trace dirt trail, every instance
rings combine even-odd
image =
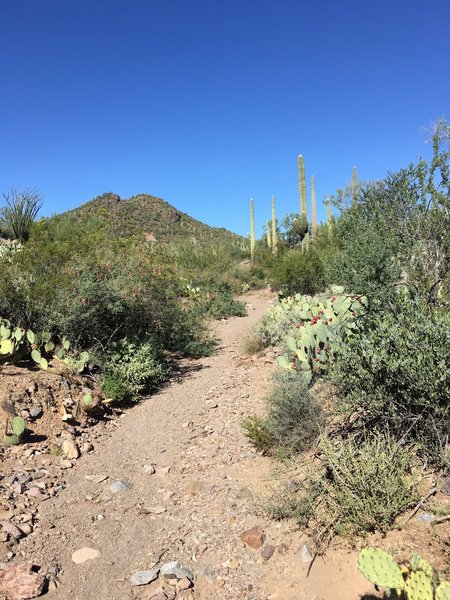
[[[240,424],[244,416],[260,411],[274,361],[270,354],[257,358],[244,358],[241,343],[248,331],[269,306],[270,299],[261,294],[246,297],[249,304],[248,317],[218,322],[215,333],[221,340],[220,350],[212,357],[186,362],[180,376],[167,387],[118,419],[116,431],[98,440],[94,453],[82,457],[68,476],[66,490],[41,504],[41,528],[20,543],[22,557],[46,567],[60,567],[59,584],[47,594],[56,600],[106,600],[175,598],[175,591],[160,579],[148,585],[136,587],[129,582],[130,575],[139,570],[150,568],[161,557],[159,564],[177,559],[195,574],[194,589],[178,592],[176,598],[268,600],[341,600],[355,599],[369,589],[356,570],[355,554],[335,551],[326,563],[317,560],[310,577],[306,579],[307,564],[302,563],[298,550],[305,540],[292,524],[271,522],[257,513],[257,497],[270,487],[273,464],[253,451],[242,432]],[[264,531],[267,543],[277,547],[270,560],[263,560],[261,552],[244,545],[240,538],[242,532],[257,525]],[[99,556],[82,564],[72,562],[72,553],[84,547],[99,550]],[[114,493],[109,487],[120,480],[131,488]],[[100,484],[85,478],[92,475],[106,477]],[[154,596],[156,589],[162,585],[167,595]]]

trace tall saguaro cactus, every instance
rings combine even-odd
[[[266,230],[267,244],[268,248],[272,248],[271,233],[271,221],[267,221],[266,224]]]
[[[328,233],[330,234],[332,233],[333,225],[331,210],[330,200],[328,197],[325,202],[326,206],[327,221],[328,227]]]
[[[353,204],[356,204],[357,194],[357,170],[356,166],[353,167],[352,182],[352,200]]]
[[[302,221],[304,220],[307,225],[307,209],[306,186],[305,171],[304,164],[304,160],[302,155],[298,155],[298,168],[299,182],[300,204],[300,213]]]
[[[276,197],[272,196],[272,250],[273,254],[277,254],[277,241],[278,243],[277,236],[276,220],[275,203],[275,198]]]
[[[312,238],[313,240],[316,236],[317,230],[317,219],[316,204],[315,183],[315,179],[314,175],[312,175],[311,180],[311,200],[312,222]]]
[[[255,228],[254,207],[254,203],[253,199],[250,199],[250,244],[251,258],[252,262],[254,260],[255,250]]]

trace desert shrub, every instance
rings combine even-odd
[[[246,316],[245,304],[241,301],[235,299],[231,285],[225,282],[221,282],[217,284],[208,286],[205,295],[197,305],[198,314],[203,317],[207,317],[217,319],[224,317],[237,316]]]
[[[326,437],[321,438],[321,449],[325,472],[322,486],[321,497],[325,505],[327,514],[325,518],[332,522],[334,532],[338,534],[364,534],[376,531],[386,532],[394,523],[396,518],[417,501],[418,496],[416,487],[411,478],[410,457],[408,450],[397,444],[393,438],[382,433],[374,433],[361,440],[349,439],[332,442]]]
[[[317,438],[324,420],[322,409],[310,395],[308,391],[308,387],[300,373],[289,371],[280,371],[275,374],[273,387],[267,398],[267,416],[264,418],[253,416],[244,420],[243,425],[246,435],[257,448],[265,452],[287,455],[309,449]]]
[[[180,299],[180,282],[173,265],[161,265],[158,256],[142,246],[142,240],[111,238],[104,226],[93,219],[82,224],[73,216],[64,216],[35,224],[30,238],[21,252],[13,256],[3,270],[0,282],[0,314],[16,325],[47,331],[70,339],[73,345],[90,351],[100,360],[110,344],[126,337],[144,341],[150,336],[166,349],[179,353],[198,354],[211,349],[201,315],[182,306]]]
[[[390,310],[375,314],[360,322],[359,326],[338,357],[333,370],[333,377],[343,397],[343,411],[357,414],[359,426],[382,429],[387,428],[399,439],[403,437],[419,444],[427,457],[437,464],[449,463],[446,445],[450,431],[448,413],[450,402],[450,323],[447,314],[434,311],[422,302],[408,297],[398,297],[395,305]]]
[[[316,506],[320,493],[320,487],[319,480],[311,475],[302,482],[292,486],[288,483],[284,485],[262,503],[262,507],[263,513],[272,519],[276,520],[295,519],[300,527],[307,527],[310,521],[314,517],[316,510]]]
[[[273,387],[267,399],[268,412],[266,423],[274,444],[293,452],[303,451],[309,449],[316,439],[324,420],[323,411],[316,401],[309,394],[308,387],[300,373],[288,371],[282,371],[275,374]]]
[[[449,209],[450,187],[450,140],[449,127],[442,118],[435,125],[433,135],[433,157],[429,163],[424,160],[390,175],[382,182],[368,184],[359,191],[357,204],[343,210],[335,229],[340,251],[324,263],[329,278],[335,283],[341,284],[353,292],[367,295],[381,304],[388,305],[396,295],[396,289],[401,285],[413,290],[427,301],[434,301],[448,290],[450,267],[450,213]]]
[[[252,444],[259,450],[265,453],[269,452],[273,443],[272,435],[267,426],[265,419],[256,415],[252,415],[245,418],[242,423],[245,434]]]
[[[267,270],[262,265],[256,264],[252,264],[248,269],[240,266],[231,271],[231,275],[241,284],[241,289],[260,289],[267,285],[268,275]]]
[[[120,341],[113,346],[109,355],[102,384],[103,391],[115,400],[130,401],[137,399],[141,395],[155,391],[162,384],[169,374],[169,369],[162,356],[157,344],[154,340],[149,339],[144,343],[133,343],[127,340]]]
[[[243,344],[243,349],[245,353],[250,355],[259,353],[263,350],[264,346],[260,336],[253,332],[244,339]]]
[[[306,252],[299,249],[295,249],[285,253],[275,262],[271,272],[271,277],[274,287],[286,295],[292,295],[296,293],[308,294],[312,295],[324,290],[326,283],[325,275],[323,265],[318,253],[312,249]]]

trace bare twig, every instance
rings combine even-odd
[[[438,487],[434,486],[420,499],[420,500],[417,504],[413,510],[409,515],[402,526],[403,527],[407,526],[406,525],[414,516],[423,505],[426,501],[429,498],[436,493]]]

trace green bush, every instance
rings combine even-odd
[[[162,384],[169,374],[169,369],[163,359],[156,343],[152,339],[138,345],[127,340],[123,340],[114,345],[107,364],[102,384],[102,388],[106,395],[115,400],[126,401],[136,400],[141,395],[155,391]]]
[[[317,438],[324,420],[323,411],[314,399],[309,394],[307,385],[300,373],[290,371],[282,371],[275,374],[273,387],[267,398],[267,416],[264,418],[253,416],[244,420],[243,425],[246,435],[257,448],[265,452],[280,453],[287,455],[309,449]]]
[[[426,456],[434,462],[441,465],[450,463],[446,446],[450,430],[448,414],[450,403],[450,322],[447,314],[431,310],[429,306],[406,297],[397,297],[397,307],[379,314],[374,314],[367,320],[363,320],[338,357],[333,370],[333,378],[343,397],[343,409],[350,414],[356,413],[360,427],[383,429],[387,427],[397,438],[404,437],[420,444]]]
[[[327,513],[325,518],[333,523],[334,532],[341,535],[362,534],[377,531],[386,532],[394,523],[396,518],[417,501],[418,497],[416,486],[411,480],[410,455],[408,450],[398,445],[394,439],[381,433],[374,433],[361,440],[349,439],[332,442],[324,436],[321,441],[321,449],[325,472],[321,496],[325,505]]]
[[[450,186],[450,143],[449,126],[441,119],[435,124],[433,138],[433,157],[429,163],[424,160],[390,175],[383,181],[365,185],[358,195],[358,202],[347,208],[341,205],[342,211],[334,231],[340,250],[324,262],[328,278],[337,284],[341,284],[354,293],[366,295],[386,306],[395,298],[397,289],[401,285],[413,290],[426,301],[433,301],[448,292],[450,269],[450,212],[449,208]]]
[[[298,293],[313,295],[324,290],[326,283],[325,275],[323,265],[318,253],[312,249],[307,252],[302,252],[299,248],[285,253],[275,262],[271,272],[271,277],[275,288],[280,290],[285,295],[292,295]]]
[[[300,373],[289,371],[282,371],[275,374],[273,387],[267,399],[268,412],[266,424],[271,435],[274,445],[292,452],[303,451],[309,449],[317,438],[324,421],[324,417],[322,409],[309,393],[308,387]]]
[[[209,286],[204,300],[199,302],[197,306],[199,313],[202,317],[207,317],[215,319],[219,319],[223,317],[238,316],[246,316],[245,304],[241,301],[235,299],[233,293],[232,287],[227,282],[222,282],[213,286]]]
[[[245,434],[253,445],[259,450],[265,453],[269,452],[273,444],[272,436],[267,426],[265,419],[256,415],[251,415],[243,420],[242,424]]]
[[[212,350],[202,321],[203,315],[182,306],[180,299],[181,282],[173,264],[161,264],[159,255],[142,246],[142,240],[111,238],[104,226],[93,219],[82,224],[73,216],[67,215],[35,224],[30,238],[22,250],[3,266],[0,282],[0,314],[16,325],[50,332],[58,337],[65,337],[71,340],[73,346],[91,351],[92,356],[102,364],[102,357],[111,343],[127,337],[144,341],[151,335],[163,348],[182,354],[201,354],[203,349]]]

